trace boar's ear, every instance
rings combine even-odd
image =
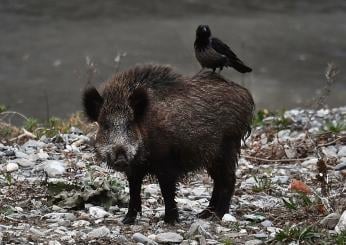
[[[148,105],[149,101],[148,95],[146,89],[142,87],[135,89],[129,99],[129,103],[134,112],[134,117],[136,121],[141,120],[144,115],[146,109]]]
[[[96,89],[95,87],[90,87],[86,89],[83,94],[83,103],[84,111],[86,115],[90,121],[97,121],[100,111],[101,108],[103,103],[103,99]]]

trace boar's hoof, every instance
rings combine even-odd
[[[166,213],[164,217],[165,224],[166,223],[173,225],[177,222],[178,224],[179,222],[179,217],[177,209],[174,209],[174,210],[167,212]]]
[[[212,209],[208,208],[205,209],[197,215],[198,218],[203,219],[209,219],[207,218],[215,219],[217,217],[215,213]]]
[[[134,216],[126,215],[122,221],[122,223],[127,225],[134,224],[135,220],[136,220],[136,216]]]

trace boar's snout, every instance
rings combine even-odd
[[[125,149],[122,147],[113,147],[112,150],[112,152],[107,153],[107,164],[110,166],[119,167],[123,167],[127,166],[129,162],[128,159]]]

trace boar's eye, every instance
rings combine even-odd
[[[106,121],[107,122],[102,122],[100,125],[100,126],[102,129],[103,130],[109,130],[111,127],[112,126],[111,123]]]

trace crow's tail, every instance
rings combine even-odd
[[[238,59],[236,60],[232,62],[231,62],[230,66],[231,66],[236,70],[239,72],[244,73],[251,72],[252,70],[252,69],[244,64],[241,60]]]

